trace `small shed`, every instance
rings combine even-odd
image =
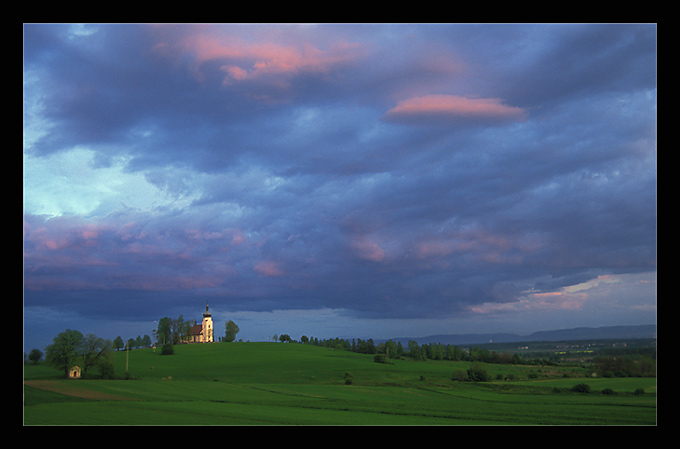
[[[73,379],[77,379],[81,377],[81,369],[79,366],[75,365],[69,370],[69,378]]]

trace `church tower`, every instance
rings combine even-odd
[[[214,342],[213,335],[213,322],[211,316],[211,314],[208,309],[208,303],[206,303],[206,312],[203,314],[202,329],[203,342]]]

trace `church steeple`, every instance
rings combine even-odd
[[[208,302],[206,302],[206,311],[203,315],[202,328],[202,342],[206,343],[207,342],[214,342],[213,331],[213,322],[211,317],[211,313],[209,311]]]

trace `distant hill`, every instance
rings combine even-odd
[[[415,340],[418,344],[435,343],[458,345],[483,344],[491,342],[498,343],[538,341],[580,340],[593,339],[656,338],[657,324],[652,325],[599,327],[595,328],[586,327],[558,330],[540,331],[527,335],[522,335],[507,333],[434,335],[423,337],[406,337],[392,338],[392,340],[406,346],[408,341]]]

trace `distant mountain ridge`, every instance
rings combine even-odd
[[[456,345],[461,345],[495,343],[523,342],[534,341],[549,341],[572,340],[599,339],[643,338],[656,338],[657,324],[652,325],[599,327],[595,328],[585,327],[558,330],[540,331],[527,335],[521,335],[509,333],[469,334],[442,334],[423,337],[406,337],[392,338],[393,341],[407,345],[408,341],[415,340],[419,345],[427,343],[436,343]]]

